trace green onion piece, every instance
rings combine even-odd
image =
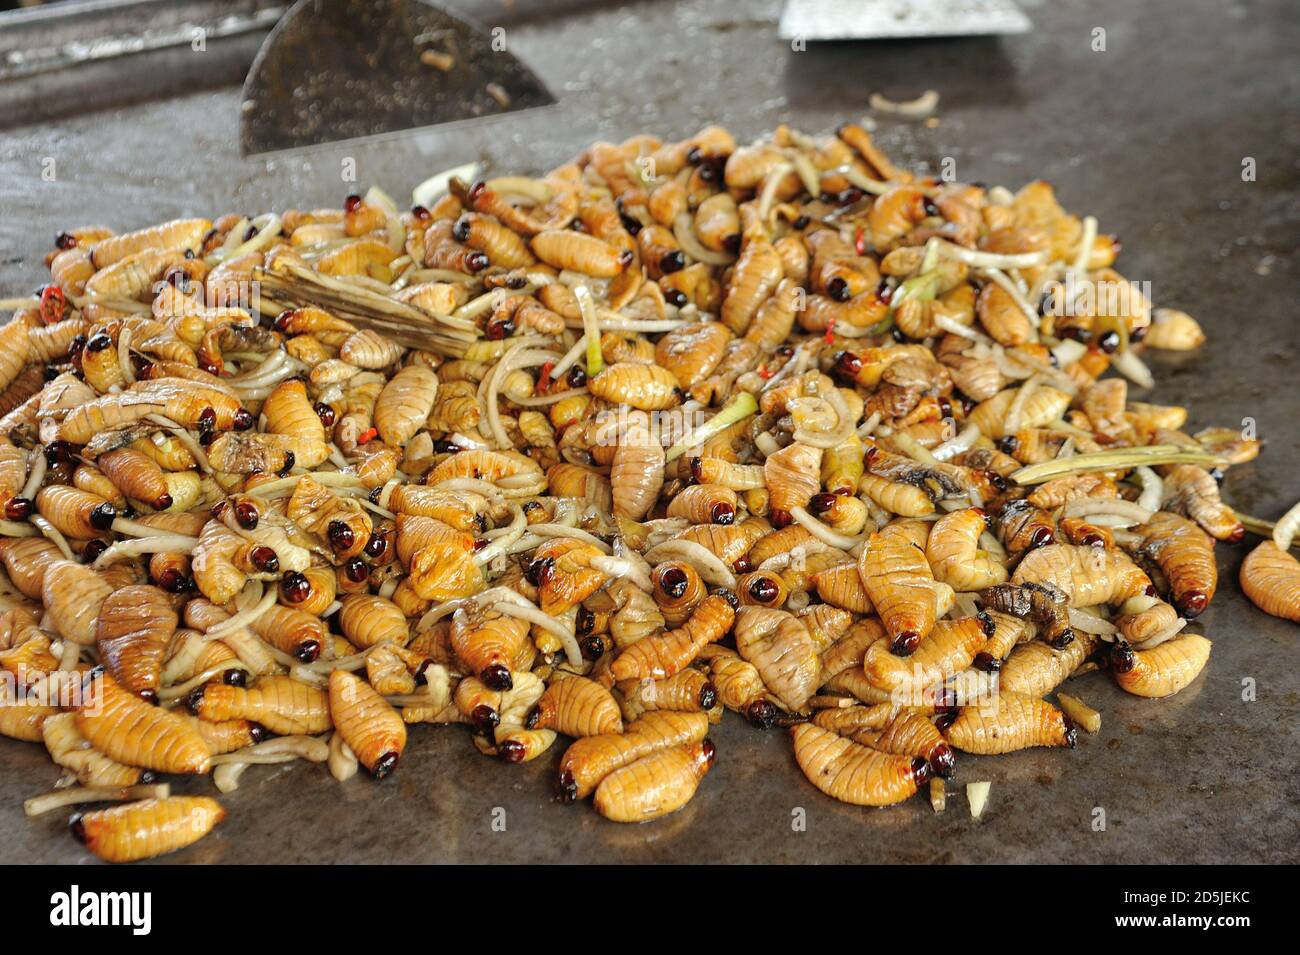
[[[589,378],[598,375],[604,368],[603,356],[600,341],[600,335],[596,305],[589,289],[583,284],[573,289],[582,315],[586,345],[586,371]]]
[[[1275,522],[1259,518],[1234,510],[1236,516],[1247,532],[1255,536],[1272,540]],[[1292,549],[1300,550],[1300,536],[1296,536],[1292,544]]]
[[[705,442],[735,423],[758,412],[758,404],[754,396],[749,392],[741,391],[726,403],[713,417],[686,435],[667,451],[665,461],[671,462],[693,447]]]
[[[1063,475],[1089,471],[1120,469],[1133,467],[1183,463],[1210,466],[1224,466],[1228,464],[1227,459],[1205,452],[1190,451],[1177,445],[1156,445],[1136,448],[1125,448],[1071,456],[1019,469],[1010,475],[1010,479],[1021,485],[1038,484]]]

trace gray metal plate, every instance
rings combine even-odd
[[[871,90],[902,100],[931,87],[942,92],[938,128],[884,123],[876,138],[899,163],[936,170],[950,156],[960,178],[1017,186],[1037,176],[1051,180],[1068,209],[1094,214],[1126,243],[1119,267],[1128,278],[1152,281],[1157,304],[1183,308],[1202,320],[1210,341],[1200,352],[1155,360],[1156,401],[1189,405],[1192,429],[1253,419],[1268,446],[1257,462],[1229,473],[1224,497],[1251,513],[1275,517],[1300,498],[1300,410],[1295,383],[1300,337],[1296,320],[1300,131],[1287,112],[1300,98],[1299,38],[1288,0],[1236,5],[1210,0],[1104,0],[1091,4],[1026,4],[1037,29],[1019,38],[841,44],[794,52],[776,34],[779,1],[632,3],[591,15],[546,17],[508,30],[511,45],[563,99],[560,105],[475,126],[254,159],[238,157],[235,89],[8,132],[0,146],[0,292],[33,288],[55,229],[89,221],[129,228],[177,215],[338,204],[347,193],[377,182],[397,198],[430,174],[470,159],[485,158],[498,170],[539,170],[564,161],[590,142],[651,130],[669,138],[719,120],[744,140],[785,120],[816,132],[861,115]],[[512,768],[477,755],[462,728],[416,727],[402,765],[387,781],[336,783],[319,767],[252,767],[224,803],[231,815],[210,837],[165,861],[204,862],[1083,862],[1135,863],[1300,861],[1295,793],[1300,790],[1300,628],[1253,609],[1235,583],[1243,549],[1220,545],[1221,592],[1194,628],[1215,640],[1214,655],[1197,683],[1169,701],[1127,697],[1096,673],[1071,689],[1103,713],[1103,731],[1074,750],[960,758],[957,783],[992,780],[989,810],[975,823],[958,792],[940,817],[921,799],[884,811],[841,806],[818,793],[800,776],[783,733],[759,733],[729,714],[714,734],[720,760],[695,799],[677,816],[642,826],[615,826],[585,806],[561,807],[547,798],[554,757]],[[59,775],[37,746],[0,740],[0,862],[85,862],[89,857],[67,834],[62,813],[27,821],[20,801],[46,790]],[[1106,29],[1106,53],[1089,48],[1097,27]],[[1256,181],[1241,180],[1246,156],[1257,164]],[[791,828],[797,808],[807,810],[806,832]],[[505,809],[506,831],[492,829],[495,807]],[[56,161],[55,181],[42,179],[45,157]],[[1106,831],[1093,830],[1095,808],[1106,811]],[[1257,686],[1257,700],[1242,699],[1247,678]]]

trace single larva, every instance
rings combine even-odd
[[[76,728],[95,748],[117,762],[160,772],[181,774],[204,773],[209,769],[210,750],[191,725],[178,715],[147,703],[118,685],[112,677],[99,671],[90,671],[82,686],[82,699],[76,711]]]
[[[818,651],[806,625],[798,618],[784,611],[754,606],[743,606],[736,615],[735,636],[737,649],[742,658],[755,666],[772,696],[786,711],[802,710],[818,685],[821,673]]]
[[[807,779],[819,790],[837,800],[859,806],[888,806],[904,801],[915,793],[930,777],[930,766],[923,757],[894,755],[862,745],[811,723],[801,723],[791,728],[796,761]]]
[[[1244,592],[1255,605],[1269,614],[1300,623],[1300,563],[1289,553],[1281,551],[1272,541],[1263,541],[1244,559],[1240,572],[1240,581]]]
[[[1001,692],[994,696],[962,707],[956,718],[944,731],[945,738],[955,747],[965,752],[984,755],[1005,753],[1032,747],[1074,747],[1078,733],[1070,720],[1055,706],[1038,698],[1010,692]]]
[[[225,810],[213,799],[200,796],[175,796],[162,799],[152,799],[75,815],[69,823],[73,836],[98,857],[109,862],[132,862],[172,852],[197,842],[225,818]]]
[[[158,588],[146,585],[124,587],[114,591],[105,598],[100,608],[96,632],[96,644],[102,660],[115,681],[125,689],[151,702],[156,701],[161,684],[161,670],[165,652],[178,623],[178,616],[168,595]]]
[[[736,598],[728,592],[716,592],[703,600],[680,628],[647,637],[629,646],[611,663],[611,672],[616,680],[663,679],[673,676],[691,662],[705,646],[720,639],[730,631],[736,619]]]
[[[344,670],[335,669],[330,675],[328,693],[329,717],[359,761],[377,778],[384,778],[395,766],[406,744],[406,728],[399,715],[367,682]]]
[[[1135,650],[1125,643],[1116,641],[1111,651],[1111,668],[1117,684],[1127,692],[1144,697],[1164,697],[1179,692],[1192,682],[1201,672],[1210,657],[1211,642],[1198,634],[1183,633],[1178,636],[1149,650]]]
[[[935,580],[923,549],[911,538],[903,525],[893,524],[872,536],[863,550],[858,567],[865,588],[890,637],[893,652],[903,655],[910,654],[934,626],[936,615]]]
[[[693,797],[700,781],[712,767],[716,756],[715,747],[709,739],[700,742],[666,749],[646,756],[611,773],[602,780],[595,791],[594,806],[601,815],[615,822],[645,822],[677,811]]]
[[[213,683],[198,687],[186,701],[190,711],[201,719],[211,722],[223,722],[234,719],[245,719],[259,724],[274,733],[285,735],[312,735],[325,732],[333,725],[326,693],[316,687],[305,684],[286,676],[267,676],[258,679],[250,688]]]
[[[623,723],[617,702],[606,688],[588,678],[573,676],[553,682],[547,689],[528,718],[527,725],[530,729],[553,729],[568,736],[580,737],[623,732]]]

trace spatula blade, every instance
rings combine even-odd
[[[779,34],[783,39],[812,41],[1015,34],[1029,32],[1032,28],[1031,20],[1010,0],[788,0],[779,25]]]
[[[317,145],[550,105],[556,102],[541,81],[511,53],[486,29],[418,0],[298,0],[266,39],[245,80],[241,120],[241,152],[246,155]],[[439,55],[422,60],[425,50]]]

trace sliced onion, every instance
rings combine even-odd
[[[1134,469],[1134,474],[1142,486],[1142,491],[1137,501],[1138,506],[1154,513],[1160,509],[1163,498],[1163,479],[1147,466],[1140,466]]]
[[[652,567],[669,560],[681,559],[692,565],[707,583],[732,589],[736,586],[736,579],[733,572],[719,558],[706,548],[696,542],[680,540],[668,540],[644,552],[644,558]]]
[[[1103,636],[1112,636],[1118,632],[1118,628],[1108,620],[1079,608],[1069,608],[1068,615],[1071,628],[1087,633]]]
[[[1118,351],[1112,356],[1112,367],[1140,387],[1149,389],[1154,387],[1155,382],[1150,370],[1141,360],[1131,348],[1126,350]]]
[[[412,204],[428,208],[432,207],[436,200],[449,191],[451,179],[456,178],[469,183],[478,177],[480,166],[479,162],[471,162],[445,170],[430,177],[415,187],[412,192]]]
[[[1297,531],[1300,527],[1300,503],[1297,503],[1280,518],[1274,526],[1272,537],[1274,544],[1282,553],[1286,553],[1291,546]]]

